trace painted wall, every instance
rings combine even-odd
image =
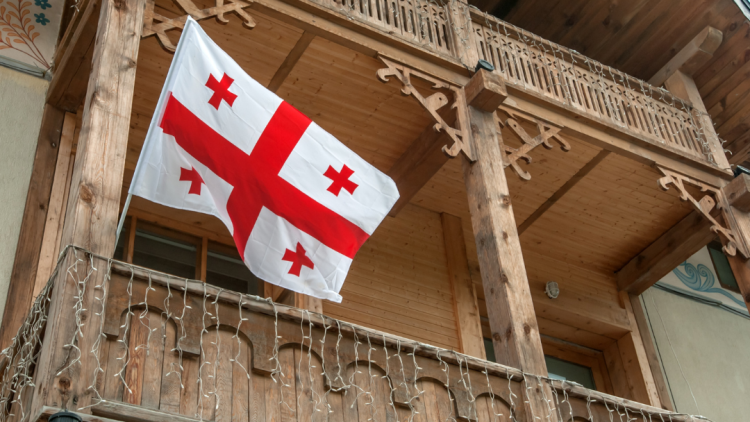
[[[2,211],[0,211],[0,316],[4,309],[15,252],[31,174],[48,82],[43,79],[0,66],[0,152],[0,198],[2,198]]]
[[[750,402],[747,398],[750,391],[750,319],[728,305],[734,301],[726,294],[738,297],[735,293],[726,290],[721,294],[713,265],[706,249],[703,249],[643,294],[642,298],[672,397],[678,411],[690,414],[702,415],[716,422],[745,421],[750,413]]]

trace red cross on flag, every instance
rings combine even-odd
[[[169,72],[137,165],[130,193],[167,206],[215,215],[226,224],[246,265],[258,278],[294,291],[337,302],[341,301],[340,290],[355,254],[385,217],[399,196],[395,183],[305,116],[254,80],[207,36],[193,19],[188,19]]]

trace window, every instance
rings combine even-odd
[[[136,219],[127,219],[113,258],[182,278],[196,279],[200,280],[204,278],[202,269],[205,264],[205,282],[224,289],[262,296],[262,284],[249,270],[241,259],[235,247],[214,242],[204,242],[202,238],[165,228]],[[202,248],[207,244],[207,252],[203,254]]]
[[[592,368],[560,359],[549,355],[544,355],[549,377],[554,379],[570,381],[578,383],[589,389],[596,390],[596,385]],[[483,338],[487,360],[495,363],[494,348],[491,338]]]
[[[740,293],[738,285],[728,260],[724,254],[722,248],[722,243],[715,241],[710,243],[707,247],[713,263],[720,285],[725,289]]]

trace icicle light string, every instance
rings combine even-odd
[[[249,295],[229,293],[202,283],[202,288],[191,287],[191,280],[174,285],[168,275],[117,262],[69,246],[61,256],[59,263],[11,345],[0,356],[7,359],[0,367],[5,369],[0,380],[0,420],[26,420],[25,397],[34,386],[32,376],[41,348],[40,333],[44,331],[54,282],[70,283],[73,294],[73,339],[65,346],[68,356],[63,371],[81,367],[83,357],[94,359],[84,381],[91,399],[81,410],[104,402],[97,379],[106,372],[102,367],[105,347],[104,321],[108,293],[112,288],[112,268],[129,270],[122,283],[126,282],[127,306],[116,344],[123,349],[109,348],[118,363],[110,372],[128,393],[132,392],[126,381],[128,372],[143,369],[133,367],[130,351],[158,352],[148,338],[145,345],[129,344],[135,308],[144,308],[137,321],[151,333],[162,328],[161,340],[166,347],[166,325],[170,319],[179,322],[177,346],[169,351],[179,355],[179,361],[165,365],[166,376],[179,376],[181,389],[185,387],[181,345],[187,337],[184,321],[189,308],[187,295],[203,296],[201,305],[203,314],[200,348],[201,364],[195,366],[198,373],[197,385],[198,419],[232,403],[220,393],[217,383],[222,353],[221,329],[220,311],[227,313],[226,303],[237,304],[238,322],[232,328],[232,344],[243,346],[239,333],[247,319],[246,307],[273,317],[274,335],[271,376],[280,392],[280,404],[297,416],[303,408],[313,415],[341,411],[330,407],[327,399],[331,392],[351,391],[343,405],[354,404],[361,397],[359,412],[371,421],[389,420],[388,408],[397,419],[398,412],[394,398],[400,389],[406,393],[401,404],[410,408],[409,422],[422,418],[423,394],[420,377],[427,374],[419,367],[420,359],[431,358],[438,361],[452,409],[458,409],[451,393],[451,385],[461,385],[473,407],[470,411],[478,416],[473,386],[471,376],[483,376],[486,387],[482,394],[488,394],[490,417],[494,421],[505,417],[495,406],[498,395],[490,376],[505,377],[508,381],[509,419],[518,422],[514,382],[521,381],[524,401],[530,404],[532,390],[538,387],[547,406],[546,414],[530,415],[532,421],[552,421],[569,420],[574,415],[569,395],[576,389],[572,383],[529,374],[454,352],[412,341],[406,346],[401,338],[380,333],[374,338],[371,330],[352,324],[342,325],[338,320],[308,311],[290,312],[293,308]],[[592,399],[592,391],[586,390],[584,394],[576,390],[575,397],[586,400],[586,410],[589,422],[597,422],[590,406],[597,401],[608,410],[608,420],[623,422],[662,420],[707,420],[703,417],[645,410],[621,399],[597,393],[597,400]],[[297,374],[285,374],[280,360],[279,307],[283,307],[285,318],[300,319],[300,359],[297,363]],[[344,381],[341,342],[345,330],[353,341],[355,360],[349,382]],[[153,327],[154,316],[153,294],[157,283],[166,289],[160,320],[163,327]],[[328,329],[336,329],[335,357],[325,360]],[[354,376],[365,371],[358,348],[366,337],[368,381]],[[241,362],[241,353],[230,353],[230,362],[241,366],[240,378],[250,379],[250,369]],[[182,290],[182,311],[174,315],[171,306],[175,300],[173,290]],[[289,393],[295,376],[300,384],[296,388],[297,409],[291,409]],[[144,295],[142,302],[134,298],[136,271]],[[319,340],[321,361],[319,374],[312,352]],[[98,321],[82,317],[88,305]],[[315,376],[328,381],[328,387],[321,390]],[[203,344],[211,327],[217,338]],[[458,365],[456,380],[451,380],[451,364]],[[335,362],[336,370],[328,371],[324,365]],[[86,320],[97,325],[84,330]],[[92,341],[83,353],[82,341]],[[302,368],[303,359],[307,360],[307,376]],[[253,304],[268,306],[268,310],[261,310]],[[210,359],[207,350],[215,351],[216,356]],[[89,332],[91,339],[83,339],[83,332]],[[376,371],[385,369],[384,376],[379,376]],[[207,404],[207,399],[214,399],[213,407]],[[388,382],[381,389],[376,382]],[[408,366],[402,353],[410,357]],[[107,272],[97,279],[98,271]],[[330,381],[329,372],[337,378]],[[375,342],[382,343],[382,352]],[[554,397],[545,392],[548,387]]]

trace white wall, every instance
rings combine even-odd
[[[31,174],[48,81],[0,66],[0,201],[2,205],[0,213],[0,317],[4,309],[9,283]]]
[[[655,286],[646,291],[642,297],[673,400],[678,412],[705,416],[715,422],[749,421],[750,406],[750,319],[722,307],[701,302],[674,292],[661,289]],[[707,255],[695,257],[699,262],[705,261]],[[714,272],[709,258],[704,264]]]

